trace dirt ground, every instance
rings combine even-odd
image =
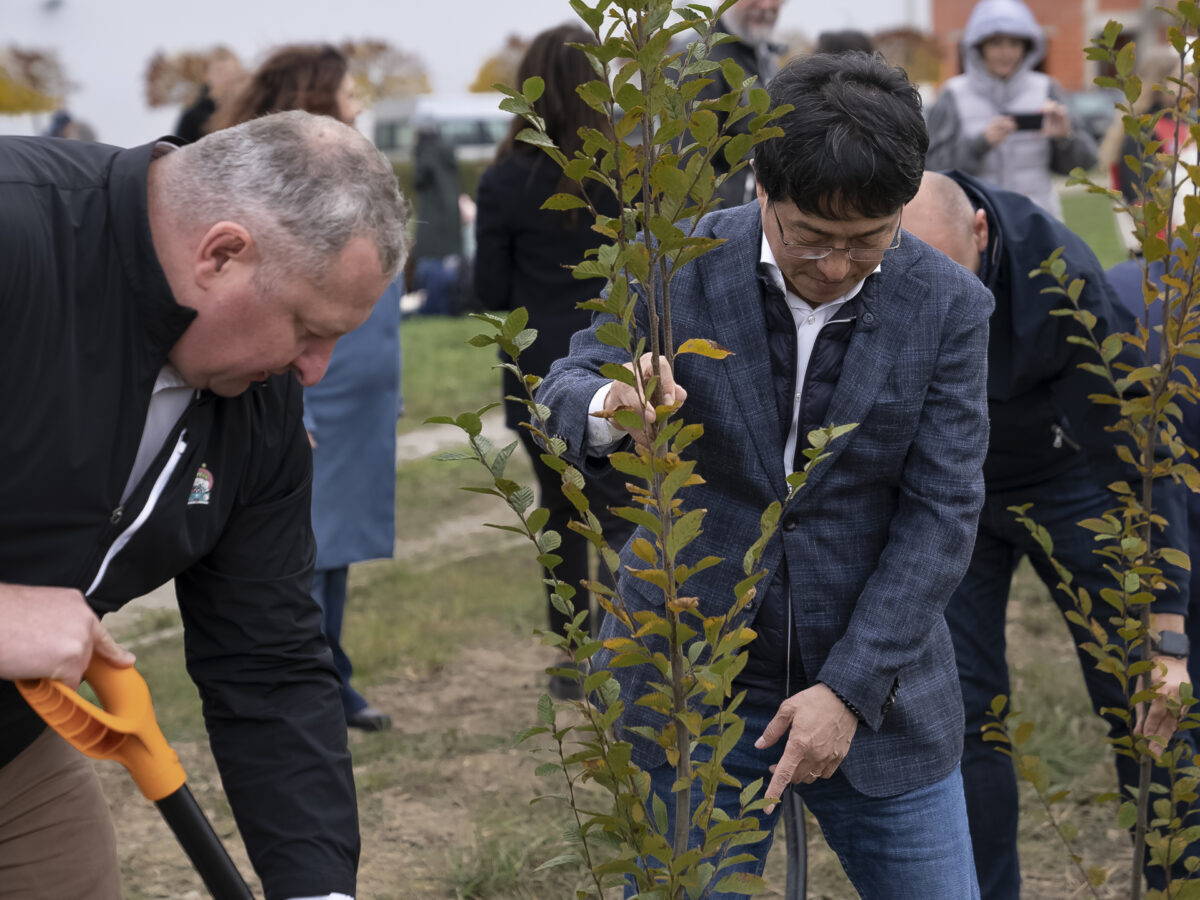
[[[377,685],[370,692],[372,702],[392,715],[397,729],[415,740],[427,740],[438,746],[449,740],[460,745],[443,757],[420,763],[424,772],[411,772],[412,762],[370,758],[374,736],[352,733],[354,756],[369,759],[359,769],[362,858],[358,886],[358,900],[421,900],[456,896],[442,876],[451,857],[482,840],[476,824],[480,809],[510,809],[514,820],[520,820],[517,810],[538,792],[552,787],[532,775],[536,760],[525,750],[507,746],[481,747],[469,753],[461,745],[473,737],[511,734],[530,721],[544,680],[539,671],[551,661],[547,650],[531,640],[526,647],[504,652],[478,647],[465,650],[459,663],[428,679]],[[106,763],[97,765],[115,816],[127,899],[200,900],[208,896],[154,807],[143,799],[119,765]],[[252,872],[213,772],[213,763],[204,743],[179,743],[176,748],[191,777],[191,787],[243,873]],[[1074,880],[1051,833],[1042,829],[1046,861],[1026,860],[1024,896],[1029,900],[1061,900],[1074,895]],[[810,821],[810,900],[849,900],[855,896]],[[766,870],[773,887],[768,897],[784,897],[785,869],[781,833]],[[1116,859],[1124,856],[1127,838],[1113,827],[1102,832]],[[385,772],[389,766],[399,768],[398,783]],[[1095,816],[1112,820],[1109,812],[1098,809]],[[487,696],[479,694],[479,684],[488,684]]]
[[[524,804],[541,787],[533,775],[534,763],[526,750],[505,746],[467,754],[447,754],[448,765],[431,764],[416,790],[410,778],[402,785],[377,784],[364,791],[360,774],[360,814],[363,846],[357,897],[381,900],[448,896],[435,878],[451,849],[467,847],[476,839],[469,808],[496,804],[495,794],[515,795]],[[465,651],[459,665],[431,679],[375,686],[370,692],[372,703],[391,714],[398,730],[416,738],[443,741],[448,729],[458,736],[512,734],[533,717],[543,678],[539,672],[551,661],[546,649],[531,641],[523,653],[475,648]],[[155,807],[143,798],[119,764],[105,762],[96,765],[114,814],[127,897],[189,900],[208,896]],[[176,743],[175,748],[189,776],[189,785],[244,875],[252,871],[213,773],[214,765],[205,743]],[[373,736],[351,733],[351,743],[356,757]],[[490,686],[487,697],[478,693],[481,682]]]

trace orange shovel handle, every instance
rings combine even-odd
[[[174,750],[170,747],[157,724],[148,688],[144,680],[133,667],[119,668],[94,654],[83,678],[98,696],[103,709],[91,703],[61,681],[46,679],[19,680],[15,683],[28,704],[60,735],[87,756],[98,759],[114,759],[124,765],[143,794],[152,801],[159,801],[178,790],[186,782],[186,775]]]

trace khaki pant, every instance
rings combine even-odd
[[[122,900],[113,826],[108,807],[90,761],[48,728],[28,748],[0,770],[0,897],[4,900]]]

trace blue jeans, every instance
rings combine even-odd
[[[353,668],[350,660],[340,643],[347,594],[348,567],[314,571],[312,595],[323,612],[323,631],[332,652],[334,662],[341,684],[341,697],[345,715],[350,716],[367,707],[368,703],[350,684]]]
[[[1074,586],[1086,588],[1094,601],[1093,615],[1104,623],[1110,609],[1100,598],[1100,588],[1117,586],[1111,576],[1103,570],[1092,533],[1077,526],[1081,519],[1098,516],[1115,505],[1111,494],[1082,467],[1030,488],[987,494],[969,570],[947,606],[946,617],[954,641],[966,715],[966,729],[962,770],[976,866],[983,900],[1018,900],[1021,884],[1017,845],[1018,813],[1017,777],[1011,760],[982,739],[981,728],[987,721],[991,700],[998,694],[1011,695],[1006,656],[1005,623],[1012,573],[1023,555],[1028,554],[1032,565],[1062,611],[1074,608],[1071,600],[1057,586],[1059,579],[1040,547],[1006,507],[1033,502],[1029,515],[1048,530],[1054,542],[1054,556],[1075,576]],[[1092,638],[1069,624],[1093,708],[1124,707],[1125,701],[1117,679],[1098,670],[1092,657],[1077,647]],[[1137,765],[1131,758],[1115,754],[1119,785],[1137,785]],[[1118,717],[1103,716],[1113,738],[1129,733]],[[1162,868],[1146,869],[1149,884],[1160,889],[1166,884]],[[1165,782],[1165,772],[1155,766],[1156,779]]]
[[[451,315],[455,313],[453,296],[458,276],[459,259],[456,255],[442,258],[425,257],[417,260],[414,280],[416,289],[426,291],[425,303],[418,312],[425,315]]]
[[[933,784],[890,797],[871,797],[858,792],[841,773],[815,783],[793,785],[817,820],[852,883],[864,900],[972,900],[979,897],[973,863],[960,775],[957,769]],[[762,777],[765,790],[771,776],[767,767],[777,762],[783,751],[783,740],[765,751],[753,747],[777,709],[743,704],[740,710],[746,721],[744,736],[725,761],[726,771],[744,785]],[[771,814],[755,814],[768,836],[757,844],[732,849],[730,855],[749,852],[755,860],[722,869],[720,877],[737,870],[761,875],[781,809],[778,805]],[[674,800],[670,790],[675,778],[674,768],[666,764],[651,770],[651,790],[664,800],[669,814],[668,841],[673,830]],[[718,792],[718,805],[735,819],[739,811],[739,790],[723,786]],[[731,900],[745,895],[712,892],[706,900]],[[701,793],[699,782],[693,784],[693,810],[698,806]],[[690,840],[693,846],[702,843],[702,833],[694,828]],[[699,748],[697,755],[707,752],[707,748]]]

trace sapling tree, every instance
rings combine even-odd
[[[811,433],[804,469],[789,476],[789,497],[763,510],[759,540],[741,549],[743,575],[726,614],[703,616],[691,581],[723,559],[711,556],[685,563],[683,553],[703,528],[705,509],[685,509],[680,496],[703,479],[686,450],[704,431],[662,393],[661,365],[684,353],[720,360],[729,354],[715,339],[692,339],[678,345],[672,336],[671,285],[678,270],[721,242],[696,235],[697,220],[715,207],[714,193],[728,177],[743,177],[753,146],[782,132],[773,122],[791,107],[770,108],[769,96],[731,60],[713,61],[717,19],[735,0],[725,0],[715,11],[695,4],[677,8],[670,0],[572,0],[571,5],[595,40],[577,47],[590,59],[596,78],[578,89],[581,99],[604,116],[606,129],[581,129],[583,147],[570,158],[553,143],[536,108],[545,85],[536,77],[506,92],[502,108],[528,120],[518,138],[543,149],[581,189],[552,195],[543,209],[585,211],[608,242],[573,268],[577,278],[603,278],[607,290],[582,306],[605,318],[597,338],[623,351],[631,364],[603,366],[603,375],[631,386],[654,413],[620,408],[612,416],[624,430],[642,432],[645,439],[610,454],[609,463],[629,478],[630,503],[614,514],[645,527],[654,539],[636,538],[630,547],[639,562],[626,572],[662,593],[662,610],[631,613],[617,586],[618,550],[608,545],[588,499],[583,475],[563,457],[566,450],[547,408],[536,401],[540,378],[522,372],[519,356],[536,338],[524,309],[476,316],[488,327],[471,341],[478,347],[499,346],[525,390],[531,430],[546,451],[540,459],[562,477],[562,490],[578,513],[569,526],[592,542],[612,578],[573,585],[554,577],[560,536],[545,529],[547,510],[534,507],[533,491],[505,475],[516,442],[498,450],[482,435],[481,410],[433,420],[463,429],[470,445],[441,457],[474,460],[486,467],[489,485],[468,488],[501,497],[514,518],[495,527],[523,534],[535,547],[539,564],[549,571],[554,606],[572,619],[563,633],[544,633],[544,641],[584,663],[603,650],[607,667],[550,670],[581,681],[586,701],[556,707],[547,694],[539,700],[539,721],[521,737],[549,739],[551,759],[538,772],[563,776],[574,823],[569,850],[545,865],[583,864],[591,889],[578,895],[600,897],[606,887],[628,879],[643,897],[702,898],[716,890],[752,894],[764,888],[761,878],[725,870],[749,857],[738,850],[765,837],[751,813],[765,806],[761,779],[740,788],[741,817],[731,820],[713,804],[718,785],[737,784],[721,765],[744,728],[732,684],[745,663],[745,647],[754,637],[745,614],[764,572],[759,563],[784,508],[833,440],[854,426],[833,426]],[[661,726],[636,728],[638,735],[658,746],[676,772],[673,830],[664,800],[650,797],[650,776],[631,761],[632,745],[617,726],[626,707],[609,667],[652,665],[661,677],[637,703],[661,713]],[[585,609],[575,613],[571,600],[583,589],[594,594],[602,611],[622,622],[629,636],[602,642],[592,638]],[[733,90],[717,99],[698,98],[718,68]],[[602,215],[594,201],[596,190],[609,191],[622,205],[616,216]],[[693,811],[689,793],[698,780],[705,799]],[[687,848],[692,827],[704,834],[699,847]],[[722,156],[731,167],[719,175],[712,163]],[[651,363],[646,377],[638,364],[647,353]]]
[[[1172,18],[1167,39],[1180,58],[1177,71],[1160,84],[1144,84],[1135,71],[1137,44],[1116,45],[1122,26],[1111,21],[1087,52],[1090,59],[1112,63],[1116,76],[1096,78],[1097,84],[1121,91],[1118,114],[1136,149],[1121,162],[1132,170],[1138,198],[1130,203],[1077,168],[1070,180],[1106,197],[1133,222],[1145,311],[1133,333],[1097,336],[1095,316],[1078,305],[1084,281],[1073,276],[1057,251],[1029,275],[1048,282],[1042,291],[1060,305],[1049,314],[1073,317],[1082,332],[1068,339],[1095,349],[1096,361],[1082,366],[1105,381],[1109,390],[1091,395],[1090,401],[1115,407],[1114,452],[1136,477],[1110,484],[1115,506],[1102,516],[1079,523],[1092,533],[1114,583],[1092,598],[1053,557],[1053,543],[1028,506],[1012,508],[1047,554],[1076,608],[1067,617],[1092,636],[1082,645],[1099,669],[1120,681],[1126,707],[1109,711],[1129,725],[1129,735],[1111,741],[1114,751],[1139,761],[1134,797],[1118,793],[1103,795],[1118,805],[1118,823],[1134,832],[1129,897],[1141,897],[1143,858],[1165,870],[1166,886],[1149,897],[1200,897],[1200,858],[1185,856],[1189,846],[1200,838],[1200,824],[1194,811],[1200,774],[1184,744],[1169,748],[1133,730],[1156,700],[1164,699],[1184,730],[1196,727],[1200,718],[1186,711],[1194,696],[1186,683],[1178,699],[1161,693],[1163,669],[1148,653],[1156,598],[1181,588],[1179,573],[1191,568],[1186,552],[1164,542],[1164,521],[1155,493],[1169,480],[1200,492],[1200,473],[1192,461],[1198,453],[1181,432],[1184,406],[1200,399],[1196,376],[1182,361],[1200,356],[1197,276],[1200,265],[1200,170],[1196,154],[1200,133],[1196,120],[1197,32],[1200,14],[1195,2],[1161,10]],[[985,735],[1014,757],[1019,772],[1035,789],[1060,836],[1071,846],[1077,829],[1055,813],[1068,795],[1051,787],[1044,765],[1021,749],[1034,729],[1028,720],[1013,729],[1018,717],[997,697]],[[1111,874],[1102,866],[1087,866],[1072,846],[1071,854],[1092,894]],[[1169,106],[1144,112],[1135,103],[1145,90],[1174,98]],[[1172,141],[1162,139],[1163,119],[1174,124]],[[1158,784],[1150,780],[1155,764],[1168,770]]]

